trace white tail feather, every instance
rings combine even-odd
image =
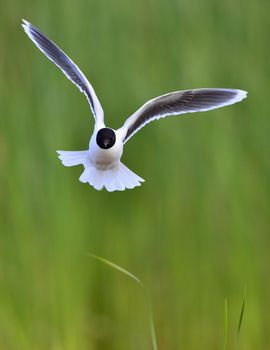
[[[57,151],[59,158],[64,166],[73,166],[81,164],[84,166],[85,170],[80,176],[79,180],[84,183],[88,183],[92,186],[97,190],[101,190],[105,187],[107,191],[111,192],[116,191],[122,191],[126,189],[131,189],[137,186],[140,186],[144,180],[129,169],[121,162],[104,170],[98,169],[92,164],[87,157],[90,151]]]
[[[58,155],[59,154],[58,158],[61,160],[63,165],[66,166],[73,166],[81,164],[83,164],[86,162],[88,151],[57,151]]]
[[[144,180],[130,170],[123,164],[119,162],[120,163],[108,169],[104,170],[98,169],[92,165],[86,166],[84,171],[80,177],[80,181],[84,183],[88,183],[92,186],[97,190],[101,190],[105,187],[107,191],[111,192],[116,191],[122,191],[126,189],[131,189],[137,186],[140,186]]]

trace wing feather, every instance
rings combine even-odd
[[[92,86],[81,71],[71,59],[53,42],[49,39],[35,27],[30,23],[24,20],[22,25],[24,30],[29,37],[34,43],[55,65],[59,67],[69,80],[70,80],[78,87],[80,91],[84,93],[89,103],[91,109],[97,123],[98,122],[103,123],[104,116],[104,112]]]
[[[150,122],[171,115],[180,115],[180,114],[206,111],[233,104],[246,98],[247,94],[245,91],[234,89],[212,88],[205,88],[203,89],[197,89],[178,91],[157,97],[147,102],[131,116],[126,121],[119,131],[123,138],[124,143],[128,141],[137,131]]]

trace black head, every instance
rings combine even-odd
[[[96,137],[96,141],[99,147],[103,149],[108,149],[112,147],[115,144],[116,138],[115,132],[112,129],[108,128],[103,128],[99,130]]]

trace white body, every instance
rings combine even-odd
[[[101,149],[96,142],[96,137],[97,131],[92,136],[89,143],[89,150],[85,151],[77,151],[73,152],[63,151],[57,151],[64,166],[73,166],[81,164],[84,166],[84,170],[79,179],[82,183],[88,183],[97,190],[100,190],[105,187],[107,191],[111,192],[116,190],[121,191],[125,189],[131,189],[141,184],[139,183],[145,181],[130,170],[120,161],[123,151],[123,144],[122,140],[119,136],[119,132],[115,131],[116,135],[116,142],[110,149]]]

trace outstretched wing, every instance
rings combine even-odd
[[[52,62],[58,66],[67,77],[70,80],[78,87],[80,91],[84,93],[89,103],[96,122],[103,122],[104,117],[104,113],[100,103],[95,93],[93,88],[89,82],[81,71],[76,65],[57,45],[50,40],[35,27],[30,23],[24,20],[22,25],[26,33],[29,37],[34,43]]]
[[[247,94],[245,91],[233,89],[213,88],[206,88],[202,89],[198,89],[178,91],[163,95],[153,99],[144,104],[143,106],[127,119],[123,126],[119,129],[119,133],[122,137],[125,144],[134,134],[149,122],[171,115],[177,115],[195,112],[206,111],[233,104],[246,98]]]

